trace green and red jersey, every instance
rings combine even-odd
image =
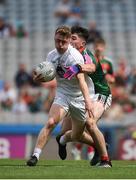
[[[89,56],[91,61],[96,65],[96,71],[93,73],[88,73],[88,75],[92,80],[94,84],[95,92],[96,93],[103,94],[101,95],[109,96],[109,94],[111,94],[110,88],[106,80],[105,75],[102,68],[100,61],[98,60],[97,59],[92,53],[92,52],[87,49],[85,49],[81,52],[84,58],[85,62],[86,62],[85,56],[87,55]]]
[[[111,62],[108,58],[104,56],[100,61],[103,71],[105,75],[108,74],[113,75],[114,74],[113,71],[113,67]]]

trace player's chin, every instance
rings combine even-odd
[[[67,50],[64,48],[59,48],[58,51],[61,55],[62,54]]]

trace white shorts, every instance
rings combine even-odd
[[[104,107],[104,110],[106,110],[111,106],[112,102],[112,95],[111,94],[108,96],[107,96],[100,94],[96,94],[92,96],[91,95],[91,99],[94,101],[101,101],[99,102],[103,103]]]
[[[101,118],[107,108],[108,109],[111,105],[112,99],[112,95],[107,96],[100,94],[96,94],[93,96],[91,96],[92,104],[92,110],[94,118],[96,121],[96,122]]]
[[[86,111],[85,108],[85,104],[83,96],[77,97],[73,97],[67,96],[61,93],[57,93],[57,95],[55,97],[53,104],[57,104],[61,106],[66,112],[70,114],[71,118],[74,119],[85,122],[87,117]]]
[[[83,96],[77,97],[73,97],[73,98],[69,96],[67,96],[61,93],[57,93],[57,95],[55,97],[53,104],[57,104],[61,106],[66,112],[70,115],[72,119],[74,119],[85,122],[87,118],[87,114],[85,108],[85,104]],[[112,95],[109,95],[108,97],[104,95],[98,94],[94,94],[96,95],[92,95],[91,98],[94,102],[97,101],[102,102],[102,103],[104,106],[104,110],[105,110],[111,106],[112,99]]]

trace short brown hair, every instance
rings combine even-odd
[[[89,33],[87,29],[83,27],[79,26],[72,26],[71,29],[71,33],[74,34],[76,33],[78,36],[82,38],[87,42],[89,35]]]
[[[60,26],[56,29],[55,34],[56,35],[57,34],[61,34],[61,35],[66,37],[69,38],[71,37],[71,31],[69,27],[67,26]]]
[[[94,44],[99,44],[106,45],[106,41],[102,38],[99,38],[95,40]]]

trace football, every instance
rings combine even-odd
[[[53,64],[53,63],[46,61],[44,62],[42,62],[35,67],[37,68],[34,68],[35,71],[37,75],[42,74],[40,75],[44,78],[44,82],[48,82],[54,79],[56,75],[56,70],[54,65]]]

